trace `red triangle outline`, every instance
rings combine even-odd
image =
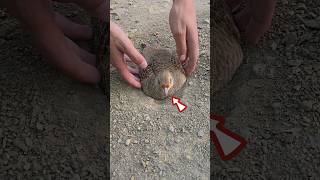
[[[234,150],[229,154],[225,154],[217,137],[214,132],[210,130],[210,138],[214,145],[215,145],[216,149],[222,160],[230,160],[236,156],[240,153],[242,149],[244,149],[247,144],[247,142],[245,139],[238,135],[232,132],[224,127],[225,122],[225,118],[222,116],[214,115],[210,115],[210,121],[213,120],[219,121],[219,123],[217,125],[217,129],[218,129],[226,134],[231,137],[239,141],[240,143],[240,145]]]
[[[177,108],[180,113],[184,111],[188,108],[187,105],[186,105],[180,101],[180,98],[173,96],[171,98],[172,105],[173,105],[177,106]],[[174,104],[173,100],[174,98],[178,100],[179,103],[185,106],[186,107],[182,110],[179,109],[178,106],[177,104]]]

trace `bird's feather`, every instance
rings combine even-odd
[[[157,81],[157,77],[164,71],[166,70],[170,72],[173,78],[173,87],[169,91],[169,96],[174,94],[182,88],[185,83],[186,78],[183,67],[177,57],[176,52],[169,49],[163,48],[157,48],[147,47],[143,50],[143,54],[146,59],[148,63],[148,67],[141,71],[140,75],[142,87],[143,92],[147,95],[156,99],[162,99],[166,98],[160,86]]]
[[[240,45],[240,34],[233,20],[232,16],[225,3],[224,0],[214,0],[212,11],[211,27],[212,27],[211,35],[212,41],[211,51],[212,53],[211,67],[213,70],[211,76],[211,91],[213,94],[227,84],[232,78],[238,68],[241,64],[243,59],[243,53],[242,49]]]

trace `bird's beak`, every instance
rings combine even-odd
[[[164,88],[164,89],[165,96],[169,96],[168,95],[169,88]]]

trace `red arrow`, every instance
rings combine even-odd
[[[181,112],[182,112],[187,109],[187,106],[181,102],[179,98],[172,96],[172,105],[176,105],[180,113]]]
[[[225,120],[224,117],[215,115],[211,115],[210,118],[211,118],[210,127],[210,137],[216,148],[222,160],[229,160],[231,159],[240,153],[243,148],[245,148],[245,147],[247,143],[245,139],[238,135],[232,132],[224,127]]]

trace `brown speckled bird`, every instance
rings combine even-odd
[[[160,48],[155,48],[147,47],[143,50],[143,54],[146,59],[148,63],[148,67],[140,72],[140,75],[142,87],[142,91],[147,95],[155,99],[161,100],[173,95],[181,89],[184,85],[186,81],[186,78],[184,70],[181,64],[176,55],[175,51],[171,51],[170,49]]]
[[[212,29],[211,33],[212,43],[211,50],[212,54],[211,67],[213,70],[211,76],[211,92],[213,94],[227,84],[231,80],[237,69],[241,65],[243,58],[243,52],[240,45],[240,35],[238,30],[234,22],[230,12],[225,3],[224,0],[214,0],[212,5],[211,14],[212,14],[211,25]]]

